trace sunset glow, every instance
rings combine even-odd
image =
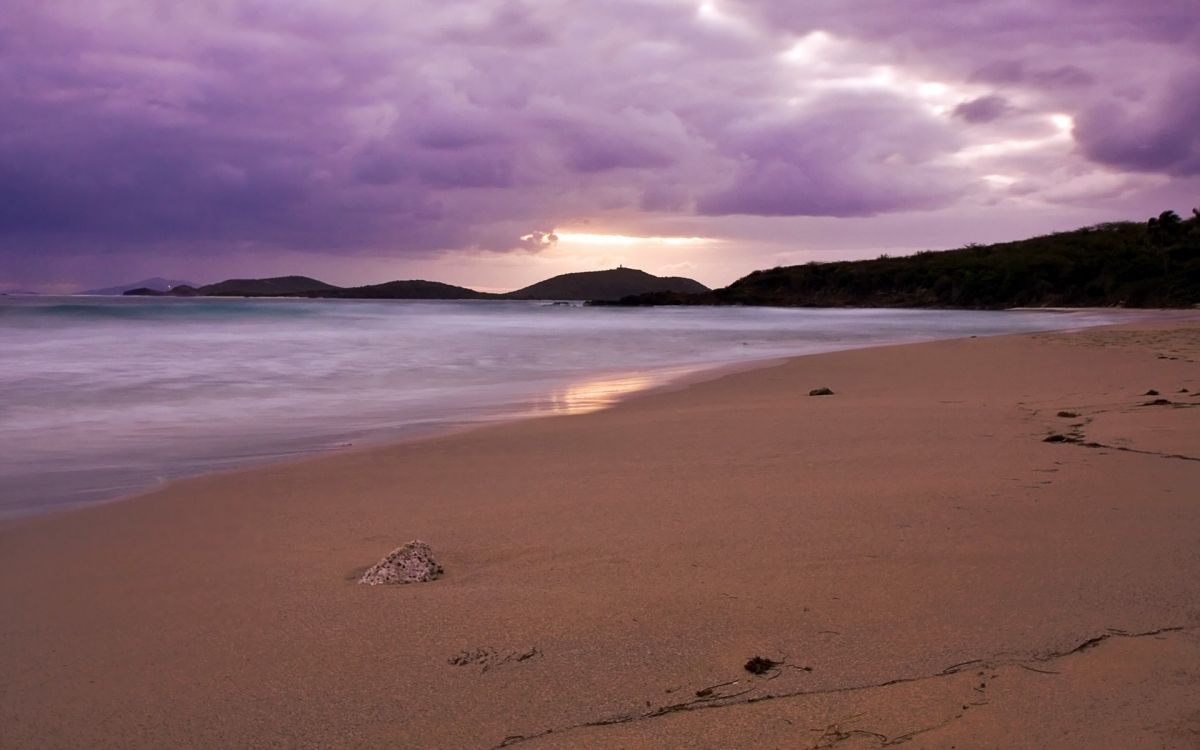
[[[0,25],[0,58],[21,76],[0,76],[0,193],[12,197],[0,227],[0,292],[86,290],[157,276],[201,282],[305,273],[341,285],[420,277],[490,288],[534,283],[547,270],[589,270],[614,262],[679,267],[711,286],[792,257],[831,259],[894,250],[1002,240],[1161,212],[1164,197],[1200,195],[1200,142],[1195,135],[1195,12],[1185,1],[1155,4],[1152,12],[1119,0],[870,6],[859,3],[705,0],[588,4],[515,2],[370,4],[353,9],[331,2],[118,3],[18,2]]]
[[[1191,748],[1200,734],[1200,554],[1200,327],[1200,0],[604,0],[82,0],[0,0],[0,601],[8,602],[0,629],[0,750],[299,748],[884,748]]]
[[[564,231],[556,231],[555,234],[560,242],[573,244],[628,247],[642,245],[678,246],[708,244],[716,242],[713,238],[697,237],[634,236],[618,234],[587,233]]]

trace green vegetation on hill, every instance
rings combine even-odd
[[[885,255],[873,260],[815,263],[756,271],[725,288],[701,295],[647,294],[622,298],[623,305],[688,304],[732,304],[781,306],[936,307],[993,309],[1015,307],[1066,306],[1188,307],[1200,304],[1200,209],[1185,221],[1169,210],[1145,223],[1112,223],[1018,241],[891,258]]]

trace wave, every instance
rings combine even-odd
[[[285,455],[438,430],[450,425],[592,409],[681,372],[731,363],[886,343],[1086,326],[1118,320],[1121,313],[971,312],[907,310],[815,310],[755,308],[585,308],[506,301],[388,301],[117,298],[0,298],[0,346],[6,361],[0,372],[0,442],[7,447],[0,457],[0,516],[44,512],[48,509],[106,499],[171,478]]]

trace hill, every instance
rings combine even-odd
[[[178,285],[167,291],[163,291],[153,288],[143,287],[127,290],[122,294],[125,296],[144,296],[165,297],[169,296],[182,297],[188,297],[199,296],[199,292],[196,288],[189,285]]]
[[[636,269],[619,268],[605,271],[576,273],[557,276],[508,294],[492,294],[434,281],[420,280],[401,280],[372,285],[343,288],[300,275],[262,279],[232,279],[196,288],[184,284],[167,291],[144,286],[123,292],[131,296],[208,296],[342,298],[365,299],[441,299],[586,300],[591,299],[614,300],[647,292],[672,292],[689,293],[708,292],[707,287],[691,279],[676,277],[657,277]]]
[[[154,277],[127,284],[78,292],[81,295],[114,296],[122,295],[129,291],[143,289],[158,292],[167,292],[181,286],[195,287],[191,282],[179,280],[167,279],[160,277]]]
[[[341,288],[304,276],[286,276],[261,279],[232,279],[199,287],[196,291],[201,296],[241,296],[245,297],[262,296],[289,296],[306,295],[313,292],[333,291]]]
[[[545,299],[550,300],[617,300],[627,296],[651,293],[673,293],[692,294],[708,292],[708,288],[692,279],[680,277],[658,277],[637,269],[620,268],[601,271],[570,273],[554,277],[513,292],[501,296],[506,299],[525,300]]]
[[[369,299],[449,299],[453,300],[464,299],[494,299],[498,296],[481,292],[470,289],[438,282],[422,280],[404,280],[364,286],[308,293],[302,296],[315,297]]]
[[[123,291],[125,296],[209,296],[254,297],[319,296],[343,290],[339,287],[308,277],[300,276],[287,276],[259,279],[232,279],[199,287],[183,284],[164,290],[151,287],[140,287]]]
[[[1110,223],[1023,240],[892,258],[885,255],[873,260],[815,263],[756,271],[726,287],[706,294],[659,293],[625,297],[618,304],[637,305],[674,304],[724,304],[831,307],[939,307],[989,309],[1061,306],[1189,307],[1200,304],[1200,212],[1185,221],[1169,210],[1145,223]]]

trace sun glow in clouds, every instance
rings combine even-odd
[[[795,70],[794,89],[786,101],[797,110],[831,91],[875,91],[891,93],[921,107],[930,115],[937,118],[949,117],[961,105],[988,93],[986,89],[969,83],[952,83],[929,79],[892,64],[879,61],[874,51],[851,40],[837,37],[825,31],[816,30],[798,38],[779,55],[783,64]],[[1001,138],[975,142],[959,149],[952,158],[959,164],[999,158],[1046,149],[1061,149],[1073,139],[1074,119],[1059,111],[1031,117],[1044,117],[1050,127],[1041,137]],[[982,178],[994,187],[1011,184],[1017,180],[996,172]]]
[[[1038,138],[1000,140],[968,147],[957,152],[956,157],[961,160],[969,161],[1032,151],[1051,146],[1063,146],[1071,141],[1074,121],[1071,116],[1063,114],[1052,114],[1048,118],[1055,131],[1046,137]]]
[[[990,186],[996,188],[1008,188],[1017,182],[1017,179],[1008,175],[1000,174],[986,174],[981,178]]]
[[[833,37],[821,30],[815,30],[803,36],[781,55],[788,62],[798,64],[810,64],[820,61],[823,55],[829,50]]]
[[[871,49],[821,30],[814,30],[794,41],[779,57],[782,62],[797,71],[795,95],[787,100],[794,106],[803,106],[813,95],[833,91],[889,91],[917,102],[933,115],[946,115],[956,104],[980,94],[978,87],[963,84],[953,85],[940,81],[926,79],[890,64],[881,63],[873,59],[877,55]]]
[[[583,233],[555,231],[554,234],[560,242],[574,244],[613,246],[659,245],[672,246],[705,244],[715,242],[713,238],[695,237],[650,236],[644,237],[613,234]]]
[[[699,4],[696,10],[696,15],[700,21],[713,27],[722,28],[726,31],[731,31],[743,34],[753,34],[753,28],[749,23],[724,9],[720,8],[715,0],[706,0]]]
[[[1070,133],[1074,127],[1074,120],[1070,115],[1062,114],[1054,114],[1049,117],[1052,123],[1061,133]]]

